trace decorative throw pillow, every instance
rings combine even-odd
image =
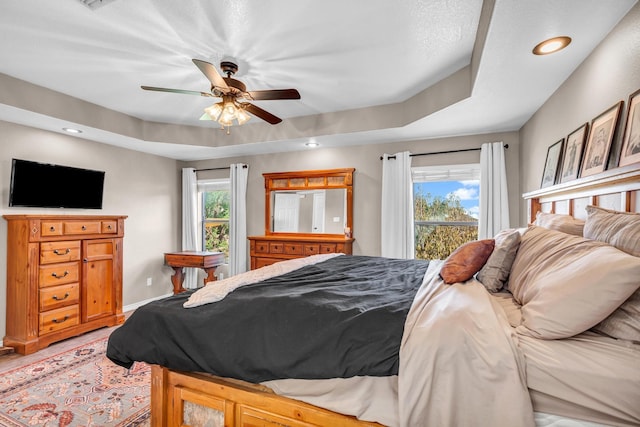
[[[535,225],[549,229],[559,231],[570,234],[579,236],[583,236],[583,229],[585,221],[577,219],[570,215],[538,212],[534,224]]]
[[[522,305],[522,324],[516,328],[517,332],[537,338],[550,339],[567,338],[583,332],[597,324],[609,315],[640,287],[640,259],[627,254],[605,243],[544,228],[533,226],[523,236],[511,272],[509,287],[516,301]]]
[[[469,242],[457,248],[445,261],[440,271],[440,276],[446,284],[450,284],[467,281],[482,268],[494,249],[495,243],[494,239],[487,239]]]
[[[512,264],[515,258],[521,239],[521,232],[517,229],[508,229],[500,232],[494,237],[495,243],[495,247],[485,265],[481,268],[476,277],[484,285],[486,289],[492,292],[497,292],[505,285],[510,273]]]
[[[584,236],[610,244],[623,251],[640,258],[640,214],[620,212],[593,206],[587,206],[587,217],[584,229]],[[592,329],[615,338],[640,342],[640,290],[638,290],[614,312],[599,324]]]

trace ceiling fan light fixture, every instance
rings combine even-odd
[[[545,55],[557,52],[563,49],[571,43],[572,39],[567,36],[561,36],[548,39],[538,44],[533,48],[532,53],[536,55]]]
[[[238,125],[242,125],[251,119],[251,116],[243,109],[245,108],[239,108],[236,113]]]
[[[231,120],[227,120],[223,117],[221,117],[218,121],[219,124],[223,127],[229,127],[233,125],[233,123]]]
[[[223,109],[221,103],[216,103],[204,109],[205,113],[210,117],[210,119],[215,121],[219,118],[221,114]]]

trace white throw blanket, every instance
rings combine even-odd
[[[278,380],[265,383],[278,393],[338,412],[356,416],[362,420],[375,421],[391,426],[412,427],[422,426],[475,427],[515,426],[520,427],[534,426],[534,415],[525,379],[523,359],[517,348],[517,341],[503,311],[481,284],[473,279],[462,284],[446,285],[438,276],[443,261],[432,261],[407,317],[400,353],[399,375],[395,377],[357,377],[345,379],[313,380]]]
[[[276,276],[285,274],[308,265],[319,263],[334,257],[344,255],[341,253],[330,253],[310,256],[278,262],[261,268],[243,273],[218,281],[208,282],[206,286],[193,293],[183,305],[186,308],[191,308],[206,304],[220,301],[231,292],[239,287],[259,282]]]

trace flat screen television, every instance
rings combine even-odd
[[[17,159],[13,159],[10,185],[9,206],[60,208],[100,209],[102,208],[104,181],[105,171],[100,171],[43,163]]]

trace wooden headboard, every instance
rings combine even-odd
[[[640,167],[636,164],[605,171],[600,174],[579,179],[523,194],[523,198],[527,201],[527,223],[533,223],[538,211],[549,213],[568,214],[580,219],[585,219],[586,215],[585,206],[592,205],[614,210],[628,212],[640,212]]]

